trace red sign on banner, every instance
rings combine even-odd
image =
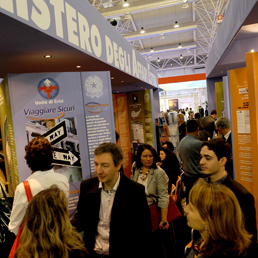
[[[217,23],[222,23],[223,19],[223,15],[217,15]]]

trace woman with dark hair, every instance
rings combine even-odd
[[[48,188],[55,183],[59,188],[64,191],[67,198],[69,197],[69,183],[67,179],[64,175],[57,173],[56,174],[52,168],[53,154],[53,148],[50,142],[45,138],[40,136],[35,138],[31,140],[25,148],[26,155],[25,156],[27,163],[31,170],[31,175],[26,179],[29,183],[32,194],[33,197],[39,192]],[[10,222],[8,226],[10,231],[17,235],[20,226],[24,217],[28,203],[27,197],[23,183],[20,183],[16,188],[14,198],[13,206],[10,218]]]
[[[161,146],[167,148],[172,152],[174,151],[174,146],[172,142],[168,141],[167,141]]]
[[[163,147],[160,150],[160,155],[161,165],[160,167],[165,171],[168,176],[169,180],[168,189],[169,194],[171,191],[172,184],[176,185],[176,183],[177,179],[180,174],[180,165],[178,160],[176,156],[169,148]]]
[[[83,241],[80,235],[72,226],[69,220],[68,209],[67,210],[68,200],[63,191],[59,189],[55,184],[48,189],[40,192],[32,198],[28,205],[24,219],[23,226],[23,230],[20,239],[20,245],[15,254],[15,258],[53,258],[57,257],[68,258],[77,258],[87,257],[87,252]]]
[[[194,239],[192,248],[186,258],[192,258],[197,257],[204,258],[208,257],[213,258],[224,258],[247,257],[246,255],[251,242],[251,235],[246,231],[244,223],[242,211],[238,201],[234,193],[227,187],[221,184],[214,184],[208,183],[203,179],[199,179],[195,185],[191,189],[189,197],[189,204],[185,207],[185,211],[189,227],[199,231],[201,237],[197,240]]]
[[[148,203],[150,205],[157,202],[159,208],[161,208],[161,220],[159,224],[159,229],[167,229],[169,225],[167,221],[167,214],[169,202],[168,187],[168,178],[164,170],[157,166],[156,164],[158,160],[158,155],[156,151],[152,146],[147,144],[142,144],[144,145],[140,145],[137,151],[136,162],[133,163],[132,168],[133,176],[132,180],[144,185]]]

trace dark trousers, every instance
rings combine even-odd
[[[189,194],[191,189],[194,184],[198,179],[198,177],[190,177],[185,174],[183,174],[183,180],[185,187],[186,202],[188,205],[189,201]]]

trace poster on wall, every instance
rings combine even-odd
[[[229,71],[230,88],[231,96],[232,121],[233,135],[234,161],[235,175],[235,179],[243,185],[253,194],[253,177],[251,143],[250,118],[249,113],[249,98],[248,91],[247,72],[246,68],[240,68],[233,70]]]
[[[19,171],[19,177],[20,181],[24,181],[31,173],[24,158],[24,148],[34,137],[42,135],[46,137],[52,144],[54,148],[54,159],[53,163],[55,172],[60,173],[66,176],[70,185],[69,209],[70,215],[74,212],[77,206],[80,184],[81,180],[91,177],[89,166],[88,144],[86,138],[86,133],[81,82],[80,73],[41,73],[39,74],[12,74],[8,75],[8,81],[12,106],[15,141]]]
[[[110,72],[82,72],[81,75],[84,107],[85,113],[86,128],[89,153],[90,166],[91,176],[95,176],[94,163],[94,149],[104,142],[111,142],[115,143],[115,126],[113,108],[112,95],[110,79]]]
[[[169,110],[178,110],[178,99],[172,99],[168,101],[169,103]]]
[[[146,140],[146,144],[148,144],[154,147],[153,133],[152,118],[151,100],[150,94],[150,90],[145,90],[144,93],[144,105],[145,123],[145,128]]]

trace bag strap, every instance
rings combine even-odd
[[[26,194],[28,201],[29,202],[32,198],[33,197],[32,194],[30,186],[28,181],[25,181],[23,182]]]
[[[7,199],[6,193],[5,192],[3,188],[1,183],[0,182],[1,189],[3,193],[4,198]]]

